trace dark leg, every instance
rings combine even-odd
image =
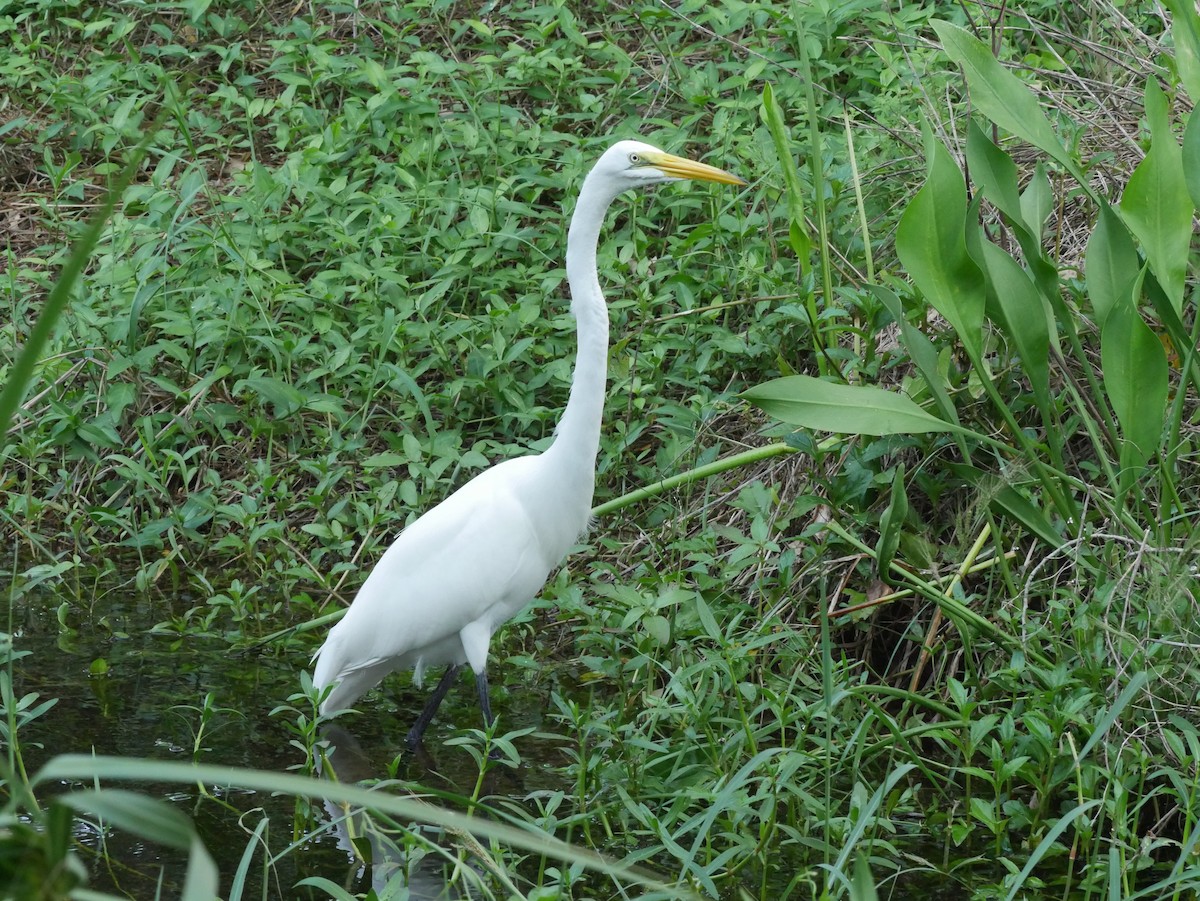
[[[476,683],[484,724],[485,731],[490,731],[494,722],[494,717],[490,705],[490,700],[487,676],[485,670],[476,674]],[[500,751],[494,747],[489,753],[489,759],[496,760],[501,757]]]
[[[490,708],[489,687],[485,669],[476,674],[476,683],[485,729],[490,729],[494,721],[494,717]]]
[[[462,665],[450,665],[434,690],[426,705],[407,735],[406,743],[410,750],[416,748],[420,743],[423,735],[451,686],[461,671]]]

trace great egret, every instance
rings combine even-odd
[[[543,453],[506,460],[482,472],[402,531],[369,575],[343,619],[333,627],[316,657],[314,684],[319,691],[334,686],[320,707],[323,715],[346,708],[389,673],[411,667],[418,686],[427,667],[445,664],[449,667],[407,736],[408,746],[415,747],[465,662],[474,671],[485,727],[492,724],[486,669],[490,638],[499,626],[532,601],[550,574],[586,530],[589,521],[606,384],[608,316],[597,273],[596,258],[599,233],[609,204],[625,190],[689,178],[742,186],[742,179],[709,165],[682,158],[637,141],[623,140],[608,148],[585,178],[568,231],[566,267],[577,328],[577,357],[568,401],[550,446]]]

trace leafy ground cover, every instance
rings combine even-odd
[[[520,763],[523,735],[460,733],[449,740],[477,760],[481,780],[460,807],[494,814],[491,827],[392,798],[371,801],[395,825],[430,821],[492,837],[489,848],[456,832],[483,892],[541,898],[611,896],[617,883],[762,899],[903,893],[912,873],[927,873],[959,897],[1186,897],[1197,889],[1195,508],[1196,326],[1189,269],[1200,139],[1188,113],[1200,89],[1200,26],[1190,7],[1162,13],[1097,0],[1075,6],[710,4],[503,8],[415,0],[397,4],[110,6],[48,2],[0,11],[5,264],[0,359],[6,382],[87,219],[133,159],[135,166],[7,434],[0,497],[13,565],[10,610],[52,589],[63,630],[103,620],[107,582],[142,592],[163,642],[212,638],[305,664],[317,638],[298,626],[341,606],[392,533],[489,461],[545,446],[567,393],[573,344],[560,250],[574,185],[612,134],[635,135],[735,170],[752,184],[740,194],[673,187],[620,204],[601,261],[616,339],[596,499],[607,503],[589,542],[497,644],[493,680],[546,686],[546,729],[569,750],[553,766],[567,789],[488,799],[484,773]],[[213,867],[179,810],[113,791],[132,764],[61,757],[34,774],[22,767],[20,731],[54,710],[22,691],[19,635],[0,685],[7,712],[5,859],[53,897],[74,880],[73,815],[146,832],[192,855],[187,891],[207,898]],[[364,797],[297,778],[136,762],[164,783],[207,779],[357,804]],[[305,768],[322,737],[308,696],[276,697]],[[750,462],[634,499],[627,493],[729,458]],[[316,803],[281,830],[298,841],[264,853],[301,854]],[[47,784],[105,785],[46,804]],[[654,875],[618,873],[589,852]],[[221,891],[235,896],[245,883],[226,872]]]

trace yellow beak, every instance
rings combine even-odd
[[[643,153],[642,157],[645,163],[674,178],[703,180],[725,184],[740,185],[747,184],[743,179],[716,167],[667,153]]]

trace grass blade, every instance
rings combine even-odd
[[[108,824],[150,840],[188,853],[188,862],[182,896],[183,901],[209,901],[218,895],[219,880],[217,866],[198,835],[191,820],[165,801],[120,789],[79,790],[62,796],[57,800],[82,815],[99,818]]]
[[[494,839],[539,854],[576,864],[597,872],[638,883],[651,890],[686,898],[694,897],[687,889],[669,886],[642,869],[618,862],[584,848],[566,843],[554,837],[467,815],[409,798],[403,798],[356,786],[309,778],[295,774],[270,772],[241,768],[121,757],[65,754],[50,759],[34,777],[33,784],[38,787],[61,780],[76,782],[117,781],[158,782],[188,785],[199,783],[240,787],[261,792],[275,792],[318,800],[331,800]]]
[[[24,345],[18,354],[0,394],[0,443],[4,440],[13,417],[23,401],[26,389],[33,376],[40,355],[64,310],[99,240],[108,219],[141,162],[155,129],[152,128],[145,139],[134,151],[129,162],[115,183],[108,190],[86,228],[75,243]]]
[[[790,242],[802,268],[808,266],[812,245],[806,227],[802,184],[799,177],[799,172],[792,154],[790,138],[781,108],[775,98],[771,83],[766,83],[763,88],[761,107],[762,116],[767,126],[775,148],[784,182],[790,222]]]
[[[1101,803],[1101,799],[1095,799],[1078,806],[1057,821],[1034,850],[1025,864],[1006,897],[1006,901],[1014,901],[1026,887],[1025,882],[1043,857],[1054,845],[1062,833],[1087,812]]]

